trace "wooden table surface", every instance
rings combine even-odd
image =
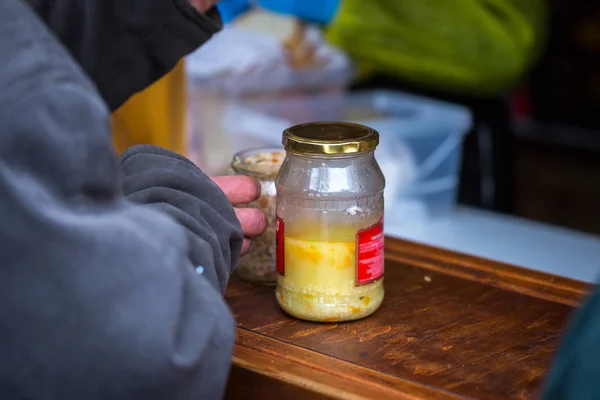
[[[539,391],[561,334],[570,315],[590,286],[581,282],[394,239],[387,239],[386,243],[385,300],[377,313],[364,320],[348,323],[324,324],[304,322],[291,318],[279,309],[272,288],[249,285],[233,278],[226,294],[226,298],[237,320],[238,332],[231,377],[226,397],[230,399],[437,399],[475,398],[480,399],[515,399],[534,398]]]

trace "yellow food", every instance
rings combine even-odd
[[[384,294],[382,278],[373,283],[356,286],[356,241],[332,242],[296,239],[286,236],[284,241],[285,267],[284,276],[278,276],[277,299],[282,308],[291,315],[306,320],[328,322],[363,318],[373,313],[381,304]]]

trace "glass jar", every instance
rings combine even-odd
[[[265,232],[254,240],[248,253],[241,257],[235,270],[239,277],[248,282],[270,285],[275,285],[277,280],[276,259],[276,194],[275,179],[278,173],[285,155],[284,151],[280,148],[261,148],[240,152],[234,156],[231,166],[234,174],[255,177],[261,183],[261,195],[258,200],[242,207],[252,207],[261,209],[265,214],[267,222],[267,228]]]
[[[379,139],[378,132],[362,125],[347,123],[320,123],[299,124],[286,130],[282,136],[286,154],[276,182],[277,198],[277,264],[278,274],[276,294],[277,300],[284,311],[296,318],[313,321],[345,321],[359,319],[370,315],[378,309],[384,297],[383,281],[384,263],[383,204],[384,177],[373,155]]]

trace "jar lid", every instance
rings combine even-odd
[[[379,135],[377,131],[366,126],[358,124],[345,122],[315,122],[297,125],[286,129],[283,134],[283,144],[286,149],[293,152],[307,154],[347,154],[364,152],[374,150],[377,146],[379,142]]]

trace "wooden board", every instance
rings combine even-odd
[[[238,322],[238,335],[234,356],[234,364],[227,394],[228,399],[440,399],[475,398],[486,399],[533,398],[540,389],[562,331],[571,313],[589,287],[580,282],[399,240],[388,239],[386,245],[385,301],[379,311],[369,318],[357,322],[333,324],[308,323],[293,319],[279,309],[272,288],[255,286],[233,279],[225,296]]]

